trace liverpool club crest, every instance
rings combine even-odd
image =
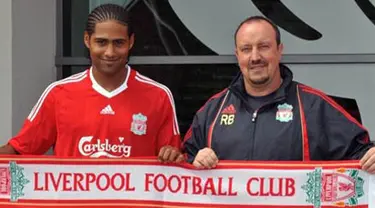
[[[277,106],[278,110],[276,113],[276,120],[280,121],[281,122],[288,122],[292,120],[293,120],[293,106],[286,103]]]
[[[10,201],[14,202],[18,201],[19,198],[24,196],[24,187],[31,182],[25,176],[24,172],[24,168],[16,164],[17,163],[12,161],[9,163],[9,167],[0,167],[0,195],[1,197],[6,196],[10,196]]]
[[[145,135],[146,133],[147,126],[146,121],[147,123],[147,117],[143,115],[140,113],[136,114],[133,114],[132,118],[133,120],[131,124],[131,130],[134,134],[139,135]]]
[[[312,172],[308,174],[308,182],[301,187],[306,193],[307,197],[306,201],[314,205],[314,208],[320,208],[323,204],[327,205],[331,205],[340,207],[355,206],[359,204],[358,199],[364,196],[364,181],[359,175],[359,171],[354,169],[346,169],[342,168],[329,172],[323,172],[322,169],[316,169]]]

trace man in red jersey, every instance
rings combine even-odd
[[[112,4],[106,4],[98,7],[89,14],[84,36],[84,42],[90,52],[92,67],[83,72],[53,83],[45,90],[27,118],[20,132],[4,146],[0,148],[0,154],[44,154],[49,148],[54,147],[54,152],[56,156],[125,158],[139,156],[159,156],[160,161],[179,161],[184,160],[179,150],[180,144],[180,138],[173,97],[168,88],[136,72],[127,65],[129,52],[134,42],[134,35],[127,11],[123,7]]]

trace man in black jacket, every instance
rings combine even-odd
[[[196,114],[190,129],[186,135],[183,147],[188,157],[188,161],[198,168],[214,168],[219,160],[269,160],[298,161],[321,160],[342,160],[361,159],[362,169],[375,174],[375,149],[369,139],[368,131],[339,105],[324,93],[300,83],[293,81],[293,74],[288,68],[280,63],[283,49],[278,28],[270,21],[263,17],[255,16],[247,19],[242,22],[235,33],[235,51],[241,73],[235,78],[230,86],[212,97],[206,103]]]

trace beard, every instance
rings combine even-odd
[[[250,82],[254,85],[263,85],[267,83],[270,79],[270,78],[267,71],[268,71],[268,65],[267,61],[263,60],[260,60],[252,62],[248,68],[248,78]],[[262,68],[260,69],[256,69],[260,67]]]
[[[267,83],[270,79],[270,78],[269,76],[265,76],[265,77],[256,78],[252,78],[250,77],[249,81],[254,85],[263,85]]]

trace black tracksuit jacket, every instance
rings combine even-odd
[[[297,82],[293,81],[293,74],[287,67],[281,64],[280,67],[283,83],[274,95],[272,102],[266,103],[258,109],[252,109],[249,105],[242,75],[239,73],[228,88],[210,98],[206,103],[196,114],[183,142],[183,149],[187,154],[189,163],[193,161],[199,150],[207,147],[212,148],[220,160],[267,160],[290,161],[327,160],[341,160],[360,159],[373,145],[369,139],[368,131],[332,99],[322,92]]]

